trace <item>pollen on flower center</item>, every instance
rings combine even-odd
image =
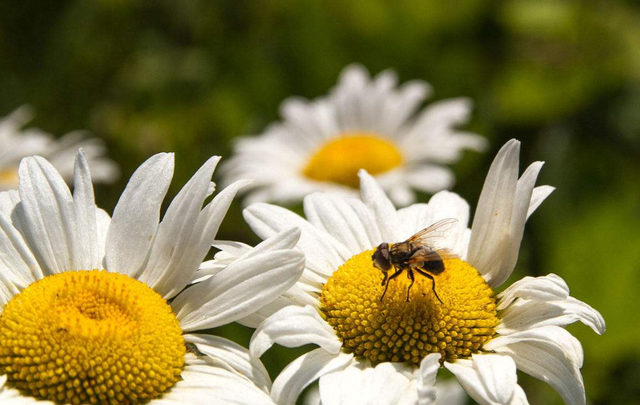
[[[352,132],[343,134],[338,138],[327,143],[314,153],[303,170],[303,174],[308,178],[319,181],[333,182],[358,189],[359,181],[357,174],[361,168],[374,175],[386,172],[400,165],[403,160],[402,155],[397,147],[388,141],[375,134],[363,132]]]
[[[10,384],[36,397],[62,403],[136,404],[158,397],[178,381],[183,368],[186,349],[180,326],[170,307],[162,297],[145,284],[121,274],[93,270],[65,272],[47,277],[31,285],[16,296],[5,306],[0,315],[0,375],[6,374]]]
[[[441,353],[443,359],[448,361],[468,357],[481,350],[483,345],[494,336],[498,321],[493,291],[471,265],[459,259],[445,260],[445,269],[440,275],[435,275],[436,291],[442,303],[433,294],[431,280],[418,274],[410,291],[410,299],[406,301],[410,280],[403,274],[390,281],[387,293],[381,302],[383,273],[372,265],[372,250],[355,255],[335,271],[323,288],[321,298],[321,310],[326,320],[342,340],[344,349],[371,360],[375,364],[386,361],[399,362],[410,362],[416,365],[430,353]]]

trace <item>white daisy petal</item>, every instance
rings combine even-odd
[[[432,89],[428,83],[419,81],[410,81],[401,86],[401,93],[398,98],[388,94],[384,98],[380,97],[383,101],[388,101],[383,105],[383,110],[376,118],[383,120],[383,127],[382,131],[385,133],[391,133],[397,131],[400,133],[402,132],[402,127],[410,118],[418,108],[421,102],[430,95]]]
[[[87,131],[79,131],[74,131],[64,135],[56,140],[51,140],[46,150],[43,154],[62,176],[64,179],[71,179],[73,172],[73,159],[76,154],[78,149],[83,149],[84,153],[92,168],[92,177],[93,181],[104,182],[111,182],[119,177],[119,170],[116,163],[104,156],[106,150],[103,140],[96,138],[89,138]]]
[[[172,306],[177,315],[183,330],[188,331],[211,328],[229,323],[246,316],[253,312],[258,308],[272,301],[289,288],[293,286],[303,270],[304,256],[301,252],[287,250],[269,252],[243,260],[236,261],[214,276],[184,291],[172,302]]]
[[[223,270],[233,262],[239,260],[271,250],[292,249],[300,238],[300,232],[298,228],[291,228],[285,230],[262,242],[254,248],[244,243],[229,241],[221,241],[217,240],[213,242],[213,246],[222,250],[214,255],[214,260],[203,262],[200,266],[195,282],[203,281],[211,276],[216,274]]]
[[[358,102],[359,98],[359,94],[365,89],[368,74],[364,68],[360,65],[351,65],[344,69],[339,78],[339,85],[333,92],[332,97],[337,105],[337,120],[341,125],[344,130],[352,130],[359,127],[362,121],[360,112],[361,106]]]
[[[184,277],[194,278],[190,273],[196,270],[193,266],[184,266],[183,260],[188,257],[201,262],[210,246],[211,238],[203,249],[198,241],[191,238],[201,238],[198,221],[204,200],[207,196],[212,174],[220,158],[215,156],[207,161],[193,176],[175,197],[168,208],[158,228],[156,237],[150,252],[150,256],[147,264],[139,276],[140,280],[146,283],[167,298],[171,297],[173,292],[182,290],[187,283],[179,282]],[[176,268],[181,268],[181,272],[171,271]],[[206,238],[212,235],[201,235]]]
[[[433,140],[433,138],[442,138],[442,132],[455,125],[465,122],[468,118],[471,112],[472,106],[472,101],[467,98],[453,98],[439,101],[430,105],[421,112],[416,119],[415,123],[405,135],[403,140],[409,145],[421,144],[428,140]],[[451,151],[445,156],[440,155],[441,151],[436,148],[431,148],[436,150],[421,152],[423,153],[427,152],[436,157],[440,157],[440,160],[447,160],[453,158],[449,155]],[[448,146],[446,144],[438,146]]]
[[[432,212],[429,208],[428,204],[422,203],[416,203],[404,208],[398,209],[397,214],[400,240],[405,240],[420,230],[433,223],[432,220]]]
[[[350,256],[348,249],[330,235],[316,228],[297,214],[277,206],[263,203],[258,203],[250,206],[243,211],[243,217],[255,233],[264,240],[285,229],[295,226],[301,228],[301,236],[297,247],[305,252],[307,262],[306,267],[322,276],[328,277],[332,272]]]
[[[336,355],[328,353],[322,349],[318,348],[299,357],[287,366],[279,375],[274,382],[271,392],[271,396],[275,403],[282,405],[291,405],[295,404],[297,399],[302,391],[311,383],[325,374],[344,369],[352,359],[353,355],[344,353],[340,353]]]
[[[549,343],[559,348],[567,355],[568,359],[580,369],[583,363],[583,351],[580,342],[564,328],[551,325],[528,330],[521,331],[507,335],[497,337],[488,343],[485,347],[489,350],[499,349],[502,346],[525,342],[541,343],[545,344]]]
[[[406,177],[406,181],[408,185],[419,190],[431,193],[451,187],[454,183],[455,180],[453,172],[448,168],[432,165],[424,165],[419,167],[413,168],[407,171]]]
[[[268,187],[258,188],[253,191],[246,197],[246,201],[243,201],[243,205],[246,207],[256,203],[260,203],[266,201],[277,201],[282,204],[291,204],[299,202],[306,196],[313,192],[317,191],[315,187],[303,183],[296,177],[292,178],[283,179],[283,183],[272,185]],[[338,190],[334,187],[326,187],[318,185],[319,191]],[[270,178],[275,177],[272,174]]]
[[[528,276],[514,283],[498,295],[499,301],[497,309],[501,310],[507,307],[517,298],[530,299],[538,301],[552,301],[566,299],[569,295],[569,288],[564,280],[552,273],[545,276],[537,277],[532,277]]]
[[[318,292],[314,290],[305,290],[303,282],[299,281],[298,286],[294,286],[279,297],[273,301],[258,309],[252,314],[244,318],[239,319],[237,322],[242,324],[247,327],[256,328],[267,318],[283,308],[292,305],[300,306],[311,305],[315,307],[317,306],[317,296]]]
[[[514,392],[514,394],[510,403],[510,405],[529,405],[529,402],[525,392],[524,391],[520,385],[516,385]]]
[[[202,234],[203,235],[198,242],[204,250],[215,236],[233,200],[240,189],[251,183],[251,180],[239,180],[225,188],[213,198],[211,202],[205,206],[198,216],[197,223]]]
[[[431,104],[418,117],[413,125],[407,128],[407,132],[403,139],[405,153],[410,161],[430,161],[436,163],[446,163],[455,161],[461,158],[462,150],[467,149],[483,151],[487,148],[488,144],[486,139],[478,135],[458,130],[455,127],[466,121],[470,114],[472,105],[471,100],[464,98],[444,100]]]
[[[489,146],[489,143],[487,139],[477,134],[464,131],[455,131],[457,132],[450,137],[456,142],[451,142],[460,150],[467,148],[467,149],[475,151],[480,152],[486,151]],[[460,153],[458,151],[458,156]]]
[[[294,304],[290,298],[282,296],[265,305],[258,309],[253,313],[243,318],[238,319],[236,322],[242,325],[247,327],[256,329],[263,322],[268,318],[283,308]]]
[[[255,357],[260,357],[275,343],[288,347],[297,347],[307,344],[316,344],[331,354],[337,354],[343,345],[336,335],[334,330],[322,319],[317,309],[311,306],[300,307],[296,306],[289,306],[280,310],[265,320],[253,334],[250,345],[251,354]]]
[[[519,331],[536,328],[547,325],[554,325],[563,327],[574,322],[579,321],[588,326],[598,334],[602,335],[606,330],[605,322],[601,314],[589,305],[572,297],[567,297],[565,300],[553,301],[519,300],[501,312],[502,323],[498,326],[497,332],[504,335],[513,333]]]
[[[17,205],[20,201],[19,192],[16,190],[10,190],[6,191],[0,192],[0,213],[5,214],[9,219],[14,215],[14,211]],[[16,226],[16,224],[13,225]]]
[[[185,341],[195,345],[198,352],[209,357],[214,361],[222,364],[229,369],[249,378],[260,388],[268,393],[272,384],[268,372],[262,363],[254,357],[251,357],[247,349],[229,340],[217,336],[198,334],[185,334]]]
[[[3,272],[0,272],[0,310],[15,296],[20,292],[19,288],[8,278],[8,275]]]
[[[445,362],[445,367],[451,371],[457,378],[466,391],[474,400],[483,405],[511,404],[517,384],[516,365],[513,360],[508,356],[496,354],[474,354],[471,360],[459,359],[452,363]]]
[[[519,151],[520,143],[512,139],[501,148],[492,164],[484,184],[473,221],[471,238],[468,253],[468,260],[483,276],[491,286],[496,286],[492,281],[502,277],[500,264],[508,249],[512,215],[518,176]]]
[[[241,256],[246,253],[252,250],[251,246],[241,242],[221,240],[213,240],[212,246],[220,250],[221,251],[231,255],[236,258]]]
[[[440,360],[441,356],[438,352],[433,354],[427,355],[421,362],[418,374],[418,401],[419,405],[429,405],[434,404],[437,398],[436,379],[437,373],[440,367]]]
[[[399,183],[394,186],[390,186],[387,192],[391,200],[398,206],[407,206],[416,202],[416,196],[409,186],[404,184]]]
[[[456,379],[447,379],[449,380],[438,381],[436,387],[437,396],[434,405],[466,405],[468,396]],[[523,392],[519,385],[515,389]],[[520,404],[520,403],[512,401],[512,405]],[[517,397],[515,393],[513,397]],[[420,405],[424,405],[421,402]]]
[[[544,326],[539,328],[513,333],[509,335],[497,337],[485,345],[485,349],[494,351],[511,356],[520,370],[547,383],[557,391],[565,402],[570,405],[585,404],[586,399],[583,381],[579,370],[583,362],[583,352],[579,341],[564,329],[556,326]]]
[[[76,216],[72,196],[64,181],[50,163],[40,157],[24,158],[19,167],[20,179],[20,192],[21,204],[24,215],[21,221],[29,231],[25,236],[41,266],[47,273],[52,274],[67,270],[74,270],[80,268],[78,261],[80,249],[78,238]]]
[[[302,139],[308,143],[308,147],[316,143],[321,141],[326,137],[330,136],[332,132],[337,128],[333,127],[326,127],[332,123],[323,119],[326,112],[325,106],[321,104],[310,103],[306,100],[295,97],[291,97],[283,101],[280,110],[282,116],[288,121],[287,126],[291,127],[302,135]]]
[[[538,174],[542,167],[543,162],[535,162],[529,166],[517,183],[509,236],[509,240],[508,247],[504,254],[499,272],[491,277],[491,283],[494,287],[500,285],[509,278],[515,267],[519,254],[520,245],[523,237],[525,223],[530,206],[532,193]]]
[[[369,249],[381,242],[380,232],[370,212],[360,200],[340,197],[319,193],[315,193],[304,198],[304,206],[305,214],[309,222],[316,227],[323,230],[338,239],[351,252],[358,252]]]
[[[181,375],[183,380],[177,382],[172,388],[159,399],[152,400],[149,405],[209,405],[213,403],[223,405],[275,405],[267,394],[256,386],[247,378],[223,368],[213,367],[205,362],[196,362],[192,361],[186,365]]]
[[[213,247],[221,250],[213,256],[213,260],[208,260],[200,265],[193,281],[194,284],[203,281],[225,269],[239,257],[251,250],[251,246],[241,242],[215,240],[213,243]]]
[[[139,273],[147,258],[149,250],[155,238],[159,220],[161,205],[173,176],[174,162],[174,154],[161,153],[153,156],[145,162],[138,168],[129,181],[114,210],[107,236],[105,258],[107,271],[122,273],[134,277]]]
[[[25,288],[33,282],[42,278],[43,273],[34,256],[21,235],[14,227],[9,219],[4,214],[0,214],[0,250],[3,254],[0,255],[0,264],[2,268],[1,272],[6,288],[15,292],[14,283],[21,288]]]
[[[305,304],[310,301],[307,294],[297,286],[293,286],[284,294],[273,301],[262,306],[247,316],[235,321],[245,326],[255,328],[268,317],[284,307],[293,304]],[[241,256],[227,263],[219,270],[216,273],[224,269],[235,260],[242,260],[262,254],[270,250],[292,249],[296,244],[300,236],[300,232],[298,228],[285,229],[285,230],[262,242],[254,248],[243,246],[232,246],[230,250]],[[218,242],[218,246],[229,248],[229,244],[220,245]]]
[[[408,367],[400,363],[390,363],[386,362],[373,367],[369,365],[361,366],[354,364],[340,371],[324,375],[320,380],[319,389],[323,405],[398,405],[402,404],[411,405],[416,404],[417,394],[414,382],[406,375]]]
[[[401,232],[400,239],[405,240],[417,232],[443,219],[450,218],[458,220],[444,235],[438,244],[460,254],[466,249],[466,239],[465,234],[469,216],[469,206],[467,202],[455,193],[445,191],[441,191],[433,196],[430,200],[428,204],[415,204],[409,207],[398,210],[398,218],[401,224]]]
[[[283,230],[271,237],[264,240],[253,248],[249,249],[241,255],[240,254],[239,259],[245,259],[260,255],[275,250],[293,249],[299,241],[301,234],[300,228],[292,227]],[[241,253],[241,249],[236,252]]]
[[[466,235],[467,227],[469,219],[469,204],[457,194],[446,191],[442,191],[434,195],[429,201],[428,205],[429,209],[432,213],[432,224],[442,219],[453,218],[458,221],[447,231],[445,236],[441,243],[444,246],[461,255],[466,249],[468,242]]]
[[[111,222],[111,218],[107,212],[101,209],[96,208],[97,239],[98,251],[97,255],[100,264],[98,268],[101,269],[106,269],[105,258],[106,241],[108,232]]]
[[[399,132],[400,127],[406,122],[409,116],[413,115],[415,108],[424,98],[414,90],[417,88],[410,83],[408,88],[403,86],[398,93],[394,94],[394,89],[397,84],[397,74],[390,70],[385,70],[376,76],[373,85],[369,87],[365,93],[365,97],[361,97],[359,102],[363,109],[362,120],[360,124],[360,128],[366,128],[367,126],[379,133],[385,133],[390,134]],[[414,103],[406,103],[406,94],[414,98]],[[416,96],[421,98],[416,100]],[[408,94],[405,90],[409,90]]]
[[[360,187],[362,199],[365,204],[373,214],[375,219],[379,226],[381,235],[383,240],[391,241],[395,241],[399,240],[397,235],[395,223],[397,222],[397,213],[395,208],[375,179],[364,170],[360,170],[358,174],[360,178]]]
[[[549,186],[540,186],[534,188],[532,193],[531,198],[530,204],[527,213],[527,219],[541,204],[556,188]]]
[[[200,193],[199,197],[193,197],[194,201],[201,198],[197,204],[189,203],[191,215],[177,211],[170,217],[166,227],[161,224],[156,244],[160,243],[158,254],[154,256],[155,244],[151,254],[151,260],[147,268],[153,270],[148,274],[146,269],[140,276],[140,280],[144,281],[166,298],[172,297],[179,292],[192,281],[199,266],[209,250],[211,244],[230,205],[238,190],[250,182],[241,180],[227,187],[216,196],[203,210],[199,210],[207,193]],[[182,272],[170,271],[176,268],[181,268]],[[205,169],[205,175],[211,175],[210,171]],[[173,253],[168,258],[166,252]],[[214,169],[209,165],[209,169]],[[161,260],[159,256],[164,256]]]
[[[85,269],[98,269],[102,267],[101,264],[100,248],[98,245],[98,239],[96,217],[96,210],[93,186],[89,169],[88,163],[81,149],[76,156],[74,175],[74,188],[73,197],[77,219],[77,223],[82,225],[77,230],[79,236],[78,241],[79,247],[78,268]]]

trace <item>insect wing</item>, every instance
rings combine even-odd
[[[414,253],[411,257],[407,262],[410,265],[418,264],[431,261],[439,261],[443,260],[456,259],[460,257],[448,249],[440,249],[436,250],[430,249],[426,247],[422,247]]]
[[[407,241],[413,244],[426,245],[435,248],[440,240],[444,238],[446,232],[450,230],[457,221],[457,219],[451,218],[447,218],[437,222],[411,236]]]

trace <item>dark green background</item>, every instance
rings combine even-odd
[[[509,283],[522,276],[557,273],[569,283],[573,295],[600,310],[607,322],[608,332],[601,337],[580,324],[569,328],[583,343],[586,356],[583,372],[588,395],[594,404],[640,404],[640,326],[637,301],[640,294],[640,5],[630,1],[523,0],[519,1],[458,0],[333,1],[173,1],[135,2],[120,0],[84,1],[4,1],[0,1],[0,117],[27,102],[38,114],[31,124],[58,135],[83,127],[106,140],[124,175],[118,184],[98,187],[98,203],[111,211],[133,169],[157,151],[176,151],[176,174],[170,194],[175,194],[193,172],[212,154],[229,157],[231,140],[237,135],[257,133],[278,117],[278,104],[288,96],[318,97],[333,86],[342,67],[358,61],[375,73],[389,67],[397,70],[402,81],[423,78],[434,86],[434,99],[469,95],[476,103],[472,121],[465,128],[487,136],[492,144],[487,154],[468,154],[454,168],[459,179],[454,190],[475,204],[487,169],[496,152],[510,137],[522,140],[522,167],[536,160],[547,161],[538,184],[550,184],[558,188],[529,221],[517,272]],[[257,240],[241,220],[240,207],[235,205],[218,236],[253,243]],[[559,397],[544,384],[522,375],[520,380],[533,404],[561,403]],[[291,350],[272,350],[264,359],[274,374],[295,356]],[[250,330],[232,326],[214,331],[246,344]]]

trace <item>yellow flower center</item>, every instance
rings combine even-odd
[[[494,336],[498,322],[493,291],[470,264],[459,259],[444,260],[445,269],[440,275],[434,275],[436,292],[442,303],[433,293],[431,280],[415,272],[415,282],[411,289],[408,303],[407,296],[410,281],[404,273],[389,281],[388,291],[381,302],[380,298],[385,287],[381,286],[383,273],[372,265],[372,250],[355,255],[335,271],[323,288],[321,298],[321,310],[326,320],[333,328],[341,339],[345,350],[368,359],[375,364],[386,361],[397,362],[408,362],[418,365],[423,358],[431,353],[441,353],[443,360],[449,361],[459,358],[465,358],[481,350],[483,345]]]
[[[0,184],[5,184],[5,188],[12,188],[17,187],[18,183],[18,173],[17,168],[7,168],[3,169],[0,169]]]
[[[0,374],[6,374],[11,385],[35,397],[62,403],[136,404],[158,397],[178,381],[183,368],[186,349],[180,326],[170,307],[162,297],[145,284],[121,274],[93,270],[66,272],[47,277],[31,285],[16,296],[5,306],[0,315]]]
[[[338,138],[325,144],[315,152],[303,170],[304,176],[317,181],[337,183],[354,188],[359,188],[359,180],[357,174],[360,169],[364,169],[372,175],[384,173],[402,164],[403,158],[398,148],[388,141],[375,134],[363,132],[352,132],[343,134]]]

